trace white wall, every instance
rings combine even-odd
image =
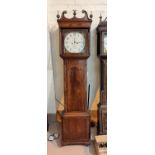
[[[72,11],[73,9],[77,10],[77,17],[79,17],[83,16],[81,12],[83,8],[85,10],[90,14],[91,10],[92,12],[93,16],[93,20],[91,28],[91,37],[90,41],[91,41],[90,47],[90,51],[91,55],[88,60],[87,63],[88,76],[87,80],[88,84],[90,83],[91,90],[90,95],[90,104],[92,104],[96,95],[97,91],[99,87],[99,60],[97,56],[96,45],[96,28],[99,22],[99,18],[100,14],[102,15],[103,19],[107,16],[106,13],[106,0],[48,0],[48,25],[50,32],[50,38],[53,38],[51,44],[51,50],[53,67],[54,80],[55,88],[55,92],[56,98],[62,102],[63,102],[62,97],[63,99],[63,60],[60,58],[59,53],[59,36],[57,20],[56,16],[59,9],[60,13],[64,10],[67,10],[68,14],[67,17],[72,17]],[[48,103],[52,105],[50,106],[49,107],[49,108],[54,107],[54,102],[50,101],[49,99]],[[51,88],[51,83],[47,84],[50,85]],[[55,105],[58,105],[57,101]],[[54,112],[54,109],[51,111]]]
[[[53,72],[52,57],[51,42],[52,38],[50,38],[50,34],[48,30],[47,35],[48,38],[46,39],[48,40],[47,45],[47,113],[55,113],[56,109],[55,98],[55,92],[54,87]]]

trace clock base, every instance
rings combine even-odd
[[[90,114],[87,112],[66,112],[62,114],[62,135],[61,144],[64,145],[78,144],[89,145],[90,143]]]
[[[101,105],[99,102],[98,107],[98,115],[97,130],[97,135],[106,135],[107,133],[107,105]]]

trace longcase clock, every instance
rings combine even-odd
[[[98,105],[98,117],[97,130],[97,134],[101,135],[102,134],[107,134],[107,19],[106,17],[104,21],[102,21],[102,17],[100,15],[100,20],[99,24],[97,28],[97,54],[100,59],[100,101]]]
[[[64,64],[64,111],[62,114],[62,136],[61,141],[62,145],[75,144],[90,144],[90,115],[87,108],[87,59],[90,55],[90,28],[92,20],[92,14],[89,18],[86,10],[81,10],[85,17],[81,18],[77,18],[75,9],[73,11],[73,17],[69,18],[65,17],[66,11],[62,11],[61,17],[57,14],[57,20],[59,27],[59,33],[60,51],[60,55],[63,60]]]

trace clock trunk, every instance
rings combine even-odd
[[[77,111],[81,111],[83,112],[87,110],[86,103],[87,105],[87,73],[86,75],[87,68],[87,64],[85,58],[84,60],[78,59],[65,59],[64,62],[64,88],[65,96],[64,94],[65,106],[66,106],[65,109],[66,112]]]

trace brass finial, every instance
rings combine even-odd
[[[100,18],[99,16],[100,19],[100,23],[102,20],[102,16],[100,12]]]
[[[89,17],[92,18],[93,17],[92,12],[91,10],[90,15]]]
[[[57,18],[59,19],[60,18],[59,11],[57,11]]]
[[[76,15],[76,10],[73,10],[73,14],[75,18]]]

